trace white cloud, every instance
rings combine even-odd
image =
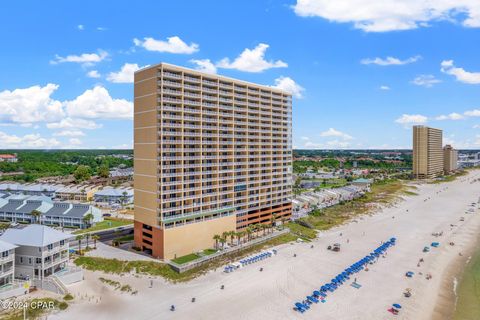
[[[429,88],[438,83],[442,82],[441,80],[437,79],[436,79],[434,75],[427,75],[423,74],[418,76],[413,80],[412,79],[411,83],[416,85],[425,87]]]
[[[480,2],[476,0],[438,0],[434,1],[428,0],[345,0],[341,1],[323,0],[297,0],[297,3],[293,7],[296,14],[303,17],[320,17],[334,22],[343,23],[352,23],[356,29],[360,29],[367,32],[383,32],[399,30],[408,30],[423,27],[428,27],[430,22],[442,20],[449,21],[453,23],[460,23],[466,27],[480,27]]]
[[[64,113],[61,102],[51,98],[51,95],[57,90],[59,86],[55,84],[48,84],[42,87],[40,86],[33,86],[25,89],[5,90],[0,92],[0,122],[29,123],[45,121],[55,121],[63,117]]]
[[[465,117],[466,116],[473,117],[480,117],[480,110],[478,109],[473,109],[475,110],[471,110],[464,112]]]
[[[82,143],[83,142],[79,139],[77,138],[72,138],[70,139],[69,140],[69,144],[75,146],[81,145]]]
[[[333,128],[329,128],[328,130],[320,133],[320,136],[323,137],[339,137],[346,140],[350,140],[354,138],[353,137],[343,132],[337,130]]]
[[[193,59],[189,61],[197,66],[194,68],[199,71],[212,74],[216,74],[217,70],[216,66],[209,60],[211,59]]]
[[[97,119],[95,118],[114,119],[133,119],[133,106],[132,102],[122,99],[113,99],[105,88],[100,86],[96,86],[92,89],[86,90],[85,92],[73,100],[65,102],[67,113],[72,117]]]
[[[383,59],[378,57],[371,59],[373,58],[367,58],[360,60],[361,64],[369,65],[370,64],[375,64],[381,66],[399,65],[403,65],[413,63],[422,58],[418,55],[402,60],[398,58],[392,57],[389,56]]]
[[[15,148],[15,149],[19,148],[23,149],[28,148],[50,148],[57,147],[61,144],[59,141],[53,138],[48,139],[42,137],[38,134],[28,134],[23,136],[11,135],[0,131],[0,148],[8,149],[9,148]]]
[[[346,141],[334,140],[330,141],[329,141],[325,144],[331,149],[340,149],[347,148],[351,145],[350,142]]]
[[[331,140],[324,143],[318,143],[311,141],[311,139],[307,137],[302,137],[303,143],[303,148],[308,149],[342,149],[347,148],[351,146],[351,144],[349,141],[334,139],[336,140]]]
[[[471,128],[475,129],[479,129],[480,127],[480,125],[478,124],[475,125]]]
[[[265,60],[265,53],[269,46],[268,44],[260,43],[254,49],[250,49],[246,48],[239,56],[232,61],[229,60],[229,58],[224,58],[215,65],[219,68],[231,69],[235,69],[240,71],[251,72],[261,72],[268,69],[275,68],[281,68],[289,66],[284,62],[280,60],[275,61],[271,60],[269,61]]]
[[[143,66],[141,67],[137,64],[125,63],[121,68],[121,70],[117,72],[112,72],[108,74],[107,79],[108,81],[116,83],[133,83],[134,81],[134,73],[139,70],[148,66]]]
[[[382,85],[378,88],[381,90],[387,91],[391,89],[389,86],[385,85]]]
[[[422,124],[427,122],[428,118],[425,116],[417,114],[411,115],[407,114],[403,114],[400,118],[396,119],[395,122],[401,124],[405,125]]]
[[[89,66],[102,61],[106,59],[108,57],[108,53],[106,51],[102,50],[98,50],[98,53],[85,53],[78,55],[69,55],[65,57],[62,57],[58,55],[56,55],[54,60],[51,61],[52,64],[64,63],[67,62],[80,63]]]
[[[133,41],[136,46],[142,47],[149,51],[164,52],[178,54],[191,54],[199,51],[199,45],[195,43],[190,43],[190,46],[182,40],[177,36],[169,37],[168,36],[167,41],[161,40],[157,40],[153,38],[149,37],[144,38],[144,40],[140,40],[136,38]]]
[[[286,77],[282,76],[276,79],[275,80],[275,85],[272,86],[272,88],[276,88],[287,92],[290,93],[297,98],[301,99],[303,97],[302,93],[306,90],[305,89],[289,77]]]
[[[77,29],[82,31],[83,29],[84,31],[84,25],[80,24],[78,26],[77,24]]]
[[[108,29],[104,27],[97,27],[96,30],[99,31],[105,31]]]
[[[453,60],[445,60],[441,62],[441,71],[447,74],[454,76],[456,79],[458,81],[469,84],[480,84],[480,72],[469,72],[463,69],[464,68],[455,67],[454,62]]]
[[[436,117],[435,120],[461,120],[466,118],[462,115],[454,112],[447,115],[441,115]]]
[[[75,130],[64,130],[57,132],[52,135],[57,136],[74,137],[82,136],[86,136],[85,135],[81,130],[77,130],[73,129]]]
[[[97,70],[92,70],[87,73],[87,77],[94,78],[100,78],[101,76]]]
[[[50,129],[72,129],[76,128],[81,129],[94,129],[101,128],[102,126],[98,124],[97,124],[93,121],[81,119],[75,119],[68,117],[67,117],[58,122],[47,123],[46,126]]]

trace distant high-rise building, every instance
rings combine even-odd
[[[161,63],[136,72],[134,83],[134,169],[135,209],[134,234],[135,244],[155,257],[170,259],[213,247],[216,241],[212,237],[228,231],[242,231],[249,225],[260,223],[269,224],[272,218],[281,219],[290,217],[292,208],[291,200],[292,192],[291,178],[292,170],[291,122],[292,102],[291,94],[269,87]]]
[[[443,163],[444,158],[442,146],[442,130],[423,126],[413,126],[413,175],[417,178],[421,179],[434,177],[442,174],[444,169]]]
[[[451,173],[451,172],[456,170],[457,168],[458,155],[458,151],[454,149],[453,149],[451,145],[446,145],[443,150],[444,154],[444,172],[447,173]]]

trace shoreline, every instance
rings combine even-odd
[[[437,296],[434,308],[432,312],[431,320],[438,320],[453,319],[456,311],[458,298],[458,292],[457,294],[458,287],[462,281],[468,265],[474,255],[478,254],[477,251],[480,246],[480,236],[478,236],[476,241],[473,241],[471,245],[467,249],[462,252],[462,256],[459,256],[449,264],[442,277],[441,288]]]

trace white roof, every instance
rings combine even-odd
[[[4,252],[12,249],[17,248],[17,246],[7,242],[0,240],[0,252]]]
[[[0,235],[0,240],[6,241],[18,245],[39,247],[43,247],[48,245],[59,241],[68,239],[72,237],[71,235],[58,231],[50,227],[42,225],[36,224],[32,224],[22,229],[7,229],[1,237]]]

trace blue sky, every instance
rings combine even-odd
[[[94,1],[14,1],[0,3],[0,39],[2,43],[0,68],[0,148],[130,148],[132,144],[132,72],[143,66],[165,62],[203,70],[289,90],[296,96],[293,107],[293,142],[295,148],[411,148],[411,124],[425,124],[444,129],[444,140],[458,148],[480,148],[480,3],[476,0],[444,0],[435,2],[424,0],[345,0],[341,1],[319,0],[278,1],[248,0],[244,1],[118,1],[114,3]]]

